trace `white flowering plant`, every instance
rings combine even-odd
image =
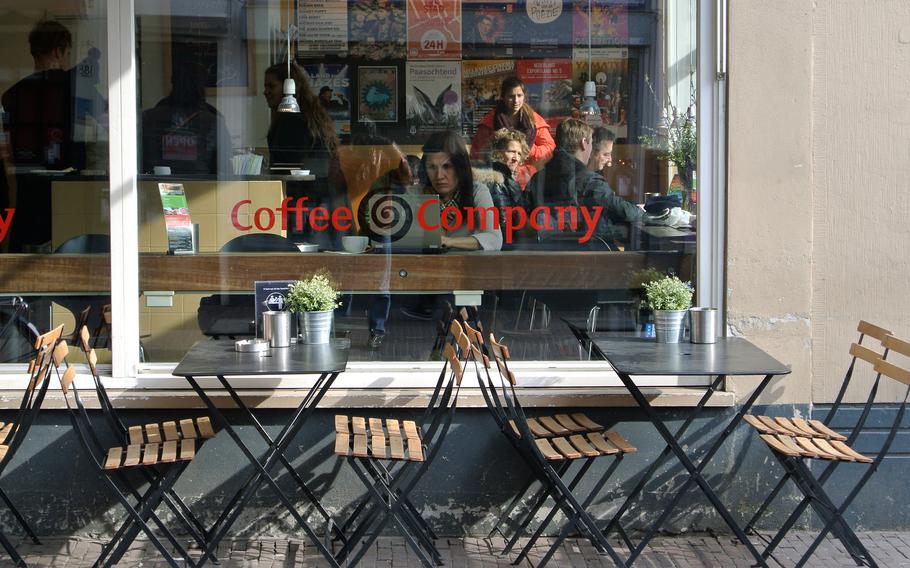
[[[675,311],[686,310],[691,306],[693,288],[690,282],[683,282],[676,276],[668,276],[661,279],[645,283],[644,285],[648,306],[653,310],[671,310]]]
[[[309,278],[296,281],[290,285],[288,295],[286,299],[288,307],[291,312],[308,312],[333,310],[340,306],[339,298],[340,294],[337,289],[337,285],[332,280],[330,275],[326,272],[317,272]]]

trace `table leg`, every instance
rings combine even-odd
[[[773,375],[766,375],[759,385],[730,422],[715,442],[705,454],[697,466],[689,459],[677,440],[662,421],[641,391],[628,374],[617,373],[624,384],[673,452],[689,473],[689,476],[655,523],[651,525],[644,538],[630,556],[628,563],[631,564],[643,550],[669,516],[684,494],[693,483],[697,484],[714,507],[739,540],[744,544],[760,566],[767,567],[767,563],[735,521],[730,513],[701,474],[703,469],[746,414],[773,377]]]
[[[283,454],[295,434],[299,431],[337,376],[338,372],[329,374],[322,374],[299,405],[292,419],[279,435],[276,444],[270,447],[261,463],[246,445],[214,403],[191,375],[186,377],[189,384],[197,393],[213,415],[221,424],[257,471],[251,476],[231,502],[236,505],[230,514],[219,519],[220,527],[213,527],[214,535],[197,565],[202,566],[209,557],[214,558],[214,551],[249,500],[264,480],[274,491],[279,499],[327,560],[332,567],[340,566],[333,555],[306,521],[300,514],[269,473],[277,460],[276,455]],[[229,390],[234,390],[227,382]],[[249,410],[244,403],[243,408]]]

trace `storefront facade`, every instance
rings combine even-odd
[[[648,268],[677,273],[696,286],[696,304],[723,307],[729,333],[748,337],[795,369],[758,401],[772,412],[818,414],[835,395],[857,320],[868,319],[900,333],[910,324],[900,284],[910,271],[894,245],[908,241],[898,192],[906,165],[906,135],[901,129],[907,88],[895,81],[905,63],[907,8],[894,1],[874,9],[841,3],[785,3],[640,1],[577,3],[446,2],[417,6],[398,2],[136,2],[5,2],[11,26],[1,88],[4,92],[35,69],[27,35],[39,19],[59,21],[72,33],[73,109],[64,138],[79,142],[28,160],[16,154],[15,139],[4,138],[8,210],[14,209],[1,261],[5,282],[1,293],[28,298],[40,323],[73,325],[84,306],[93,306],[90,326],[100,325],[101,306],[110,303],[113,323],[106,372],[138,419],[193,405],[190,393],[169,372],[193,342],[218,333],[205,328],[205,315],[249,307],[241,298],[257,280],[288,280],[327,267],[346,292],[347,311],[336,312],[336,330],[350,339],[354,361],[328,402],[333,408],[417,408],[436,365],[429,361],[434,327],[403,317],[403,311],[442,310],[445,303],[480,307],[487,323],[513,345],[532,405],[582,407],[645,447],[656,446],[656,435],[629,406],[612,373],[581,355],[560,318],[587,318],[593,306],[600,307],[599,328],[640,331],[634,278]],[[301,235],[280,226],[282,200],[295,195],[357,212],[378,180],[421,151],[433,130],[455,129],[470,144],[504,77],[522,78],[529,103],[550,125],[580,114],[584,80],[594,77],[600,120],[616,138],[612,162],[602,173],[618,197],[646,205],[652,193],[681,195],[683,209],[696,213],[695,230],[663,238],[634,223],[606,249],[548,246],[538,234],[531,246],[439,254],[343,255],[331,231]],[[287,63],[288,49],[321,96],[338,141],[335,152],[291,163],[314,171],[316,181],[293,180],[284,170],[245,175],[251,155],[275,155],[266,68]],[[516,481],[488,490],[470,481],[519,463],[496,457],[499,443],[478,397],[468,394],[459,427],[470,434],[451,449],[463,458],[452,490],[433,491],[428,499],[451,532],[485,533],[487,517]],[[745,431],[735,438],[722,474],[737,474],[725,492],[746,505],[763,491],[763,451]],[[162,182],[183,185],[192,222],[199,225],[198,254],[170,254],[160,192]],[[689,115],[697,125],[698,159],[692,176],[661,156],[653,137],[667,133],[665,117]],[[59,432],[65,417],[47,413],[26,471],[39,479],[50,478],[58,454],[77,445]],[[301,456],[317,476],[333,473],[324,486],[336,508],[346,507],[354,487],[322,460],[327,442],[317,425],[300,441]],[[254,250],[218,254],[233,237],[270,232],[293,242],[316,239],[326,253],[266,255]],[[53,491],[37,491],[36,502],[48,505],[47,531],[102,530],[104,505],[88,497],[75,505],[78,515],[53,517]],[[751,387],[731,380],[699,425],[698,434],[707,441]],[[668,414],[697,400],[703,382],[679,379],[648,384]],[[199,470],[191,493],[201,501],[218,497],[232,482],[227,459]],[[266,398],[269,418],[278,425],[295,402],[296,379],[275,378],[282,395]],[[899,507],[866,509],[859,505],[868,528],[903,528],[909,520]],[[879,481],[894,489],[902,477],[898,460],[886,461]],[[387,338],[377,349],[367,345],[377,319],[384,319]],[[707,514],[693,525],[681,518],[675,528],[703,529],[722,526]],[[432,34],[432,7],[448,25],[446,42]],[[108,250],[94,249],[80,235],[108,235]],[[201,94],[198,111],[184,112],[176,102]],[[9,363],[2,380],[12,390],[19,367]],[[21,233],[24,218],[43,226],[44,233]],[[15,124],[17,111],[4,101],[4,125]],[[629,463],[624,474],[629,480],[645,466]],[[36,492],[29,482],[16,479],[18,490]],[[330,432],[331,409],[319,418]]]

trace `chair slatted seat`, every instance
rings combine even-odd
[[[419,462],[424,460],[422,448],[423,443],[415,421],[408,420],[350,417],[343,415],[335,415],[335,454],[341,456],[368,457],[376,459],[414,461]],[[403,438],[399,424],[404,425],[405,435]]]
[[[891,448],[902,423],[910,395],[910,370],[885,359],[891,351],[910,359],[910,342],[899,339],[880,327],[861,321],[857,328],[861,338],[849,348],[851,362],[832,410],[824,421],[777,417],[747,416],[746,421],[759,432],[759,436],[784,469],[785,474],[750,522],[751,528],[788,479],[794,479],[803,498],[771,539],[762,554],[763,558],[770,557],[807,508],[811,507],[823,522],[822,529],[795,565],[803,566],[830,532],[838,539],[857,565],[878,566],[869,551],[857,536],[844,517],[847,509],[874,473]],[[876,396],[882,377],[891,379],[908,387],[882,445],[873,458],[857,451],[852,447],[862,431],[866,420],[876,401]],[[830,428],[831,421],[859,363],[870,366],[874,379],[856,425],[847,437]],[[861,467],[865,469],[858,478],[851,477],[852,487],[837,505],[828,494],[826,483],[840,464],[854,464],[846,467]],[[880,353],[860,343],[867,335],[879,340],[883,349]],[[806,462],[814,460],[828,462],[820,472],[808,467]],[[837,494],[845,492],[844,483],[839,483]]]
[[[139,466],[147,466],[162,463],[170,463],[178,460],[185,461],[191,461],[195,455],[195,439],[182,439],[162,443],[132,444],[125,447],[116,446],[108,449],[104,466],[104,470],[114,470]]]

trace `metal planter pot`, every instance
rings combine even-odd
[[[684,329],[683,322],[688,310],[654,310],[656,338],[658,343],[679,343]]]
[[[298,323],[298,342],[306,344],[326,344],[330,342],[333,323],[334,310],[327,310],[323,311],[301,312],[297,313]]]

